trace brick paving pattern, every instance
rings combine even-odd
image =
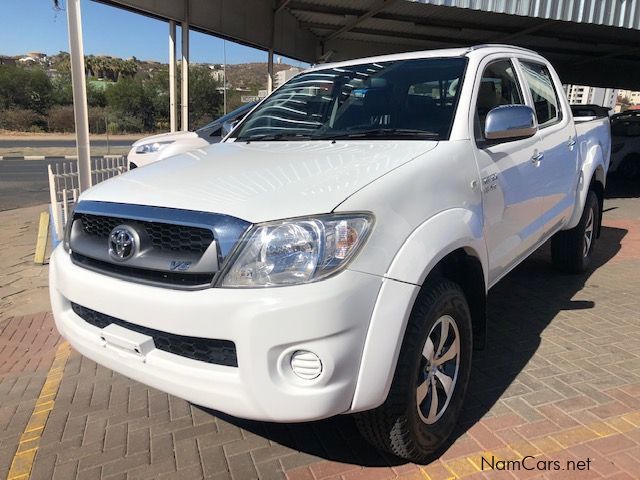
[[[486,350],[475,353],[471,383],[464,412],[451,445],[428,465],[414,465],[377,453],[359,438],[350,416],[303,424],[273,424],[240,420],[201,408],[123,377],[73,352],[69,358],[55,402],[41,439],[32,474],[33,479],[141,479],[145,478],[280,479],[339,479],[552,478],[591,478],[634,479],[640,476],[640,203],[637,199],[613,199],[606,202],[605,226],[598,246],[594,269],[584,276],[561,275],[550,268],[548,247],[544,247],[495,287],[489,297],[489,341]],[[51,364],[59,339],[49,314],[15,317],[0,324],[0,479],[5,477],[22,433]],[[536,461],[590,461],[589,471],[481,471],[481,459],[514,460],[533,454]]]
[[[0,322],[14,316],[25,315],[47,311],[50,307],[47,291],[48,281],[48,267],[33,264],[38,227],[39,215],[41,211],[46,211],[49,207],[45,205],[38,207],[33,207],[4,211],[0,211],[0,255]]]

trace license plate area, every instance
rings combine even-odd
[[[141,333],[130,330],[115,324],[110,324],[101,330],[100,335],[105,347],[114,349],[120,352],[129,354],[143,361],[148,353],[155,349],[155,344],[152,337]]]

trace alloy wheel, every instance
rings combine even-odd
[[[433,325],[425,343],[419,368],[416,395],[418,414],[424,423],[433,424],[441,418],[449,404],[455,389],[460,363],[460,335],[455,321],[450,315],[443,315]]]

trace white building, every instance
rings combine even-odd
[[[210,65],[211,74],[212,78],[217,82],[219,83],[223,83],[224,79],[225,73],[223,69],[217,69],[211,66]]]
[[[636,105],[640,104],[640,91],[620,90],[619,92],[619,96],[623,98],[625,98],[625,97],[629,100],[632,105]]]
[[[593,104],[606,107],[610,109],[614,108],[616,104],[619,90],[607,88],[592,87],[581,85],[565,85],[565,91],[570,104]]]
[[[303,70],[299,68],[293,67],[287,70],[283,70],[276,72],[275,77],[275,83],[274,87],[276,88],[287,82],[287,81],[295,76]]]

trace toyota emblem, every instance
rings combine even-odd
[[[126,225],[119,225],[112,230],[109,236],[109,254],[112,259],[120,262],[128,260],[134,256],[137,251],[139,244],[139,238],[136,231],[132,228]]]

